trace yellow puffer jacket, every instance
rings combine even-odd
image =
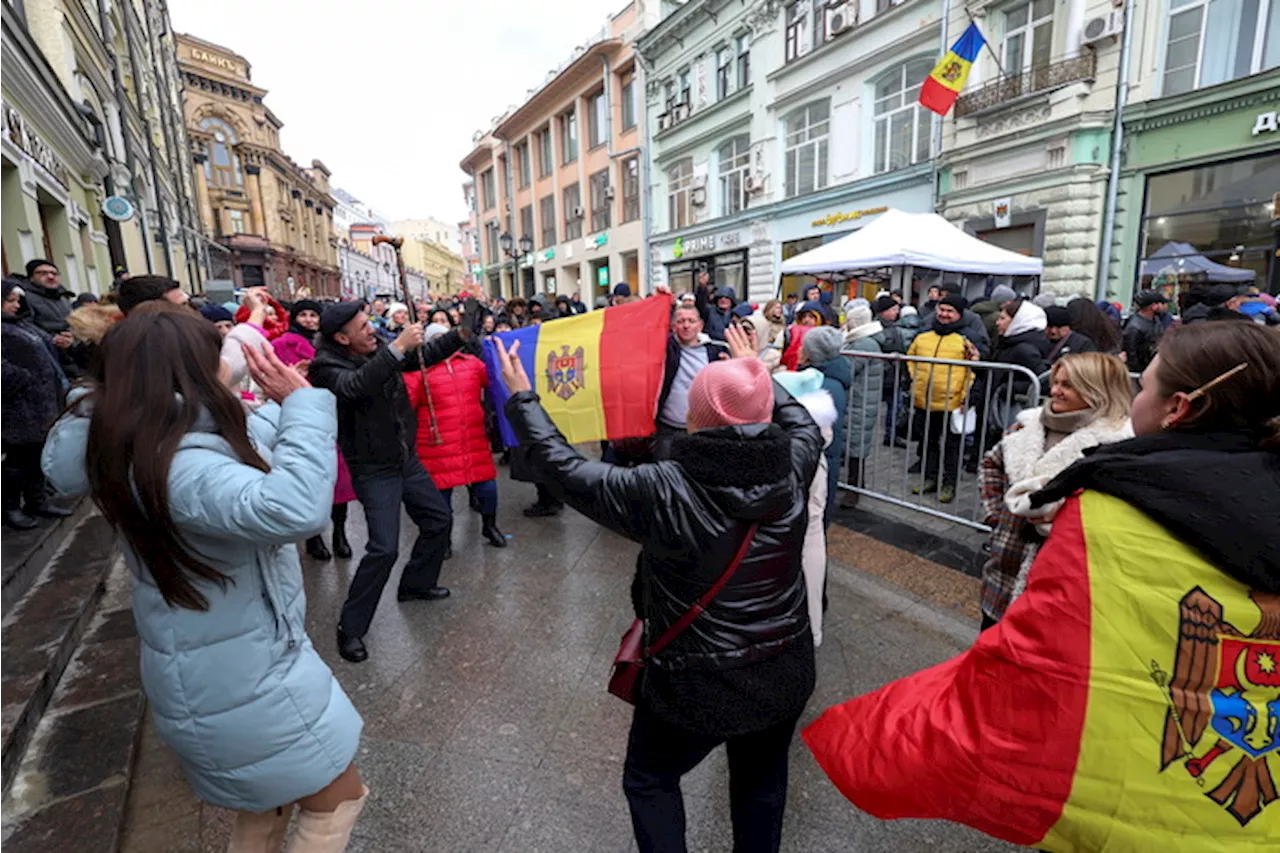
[[[913,403],[916,408],[932,411],[954,411],[962,405],[973,376],[971,370],[962,367],[909,362],[913,385]],[[940,335],[934,331],[926,331],[916,336],[908,350],[908,355],[935,358],[966,360],[966,339],[959,333]]]

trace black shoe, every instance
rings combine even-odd
[[[344,526],[335,526],[333,534],[332,546],[333,554],[340,559],[350,559],[353,553],[349,542],[346,536]]]
[[[549,517],[558,515],[563,506],[561,502],[548,502],[544,503],[539,501],[523,510],[523,514],[527,517],[533,518],[542,517]]]
[[[337,643],[340,656],[349,662],[358,663],[365,661],[369,656],[361,637],[347,635],[340,627],[337,631]]]
[[[402,602],[421,600],[428,601],[442,600],[450,597],[451,593],[448,588],[436,586],[423,591],[407,590],[403,589],[397,590],[397,601]]]
[[[918,460],[911,465],[908,469],[907,473],[912,474],[919,473],[922,469],[922,462]]]
[[[322,536],[317,535],[306,540],[305,545],[305,550],[309,557],[318,561],[328,561],[332,559],[332,555],[326,546]]]
[[[4,512],[4,524],[12,529],[21,530],[28,530],[33,529],[38,526],[38,521],[17,509],[11,509]]]
[[[41,502],[36,504],[28,503],[25,509],[25,513],[29,516],[36,516],[48,518],[64,518],[73,515],[73,510],[60,507],[54,505],[46,502]]]
[[[499,548],[503,548],[507,547],[507,540],[496,524],[495,516],[491,514],[483,515],[482,535],[492,546]]]
[[[504,450],[499,457],[498,462],[499,465],[506,466],[510,464],[510,450]]]

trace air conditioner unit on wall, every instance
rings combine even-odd
[[[749,193],[756,193],[762,191],[764,187],[764,176],[750,173],[744,177],[744,190]]]
[[[615,188],[611,185],[604,188],[604,197],[609,200],[613,200],[615,197]]]
[[[1118,36],[1122,32],[1124,19],[1123,9],[1117,9],[1092,18],[1086,21],[1081,32],[1081,46],[1094,46],[1106,39]]]
[[[857,5],[853,2],[846,2],[841,4],[829,7],[824,10],[825,18],[825,35],[828,40],[850,29],[855,25],[857,18]]]
[[[678,123],[688,118],[690,114],[690,106],[686,103],[680,103],[675,106],[673,112],[673,123]]]
[[[572,213],[573,219],[583,219],[585,215],[584,208],[580,207],[574,207]]]
[[[699,207],[705,206],[707,201],[707,195],[705,187],[697,187],[692,190],[691,195],[691,202],[694,206]]]
[[[671,114],[665,113],[658,116],[658,127],[659,131],[665,130],[670,128],[672,124]]]

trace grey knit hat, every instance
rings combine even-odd
[[[805,336],[802,345],[803,350],[810,364],[823,364],[838,357],[844,342],[844,337],[840,330],[829,326],[822,326],[811,329]]]

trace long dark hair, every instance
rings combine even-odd
[[[1121,340],[1119,328],[1097,305],[1084,298],[1077,298],[1068,303],[1066,307],[1071,329],[1091,339],[1102,353],[1115,353],[1119,348]]]
[[[149,572],[169,606],[207,611],[209,601],[191,580],[198,577],[225,587],[230,578],[189,553],[169,509],[169,471],[180,440],[189,432],[202,412],[211,415],[219,435],[227,441],[241,462],[265,472],[270,468],[250,443],[243,406],[218,378],[221,340],[216,328],[190,309],[163,302],[143,303],[105,334],[86,401],[92,410],[85,463],[93,499],[109,523],[122,534]]]

